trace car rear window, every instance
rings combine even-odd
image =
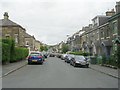
[[[31,53],[30,56],[42,56],[42,54],[38,53]]]

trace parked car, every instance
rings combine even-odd
[[[54,53],[50,53],[49,56],[50,57],[55,57]]]
[[[39,52],[31,52],[28,58],[28,64],[36,63],[43,64],[44,60],[44,59],[43,55]]]
[[[67,54],[62,54],[61,57],[62,60],[65,60],[67,56]]]
[[[87,60],[84,56],[80,56],[76,55],[76,57],[75,55],[73,59],[72,57],[72,61],[71,59],[70,64],[74,66],[74,67],[79,66],[81,67],[84,66],[88,68],[89,66],[89,61],[87,61]]]
[[[61,58],[62,56],[62,54],[58,53],[57,52],[56,57]]]
[[[74,59],[74,55],[70,54],[67,54],[65,60],[65,62],[70,63],[70,62],[72,59],[73,57]]]

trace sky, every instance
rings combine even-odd
[[[3,19],[3,16],[4,12],[8,12],[9,16],[9,19],[15,22],[25,28],[27,33],[28,33],[35,36],[35,38],[43,43],[50,45],[54,45],[60,43],[61,41],[65,41],[67,40],[67,36],[70,36],[76,32],[82,29],[82,27],[87,26],[93,22],[91,20],[97,15],[105,15],[105,12],[114,8],[115,8],[116,2],[120,0],[0,0],[0,9],[1,7],[0,14],[0,19]]]

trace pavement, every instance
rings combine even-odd
[[[27,66],[27,60],[23,60],[18,62],[12,63],[10,63],[6,65],[2,65],[2,76],[0,76],[1,77],[3,77],[21,68],[25,66],[26,64]]]
[[[118,72],[118,69],[115,69],[103,66],[99,65],[96,65],[90,64],[90,68],[97,71],[105,74],[111,76],[115,78],[119,78],[120,79]]]

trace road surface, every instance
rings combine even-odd
[[[43,65],[27,65],[24,67],[12,73],[7,76],[3,77],[2,81],[3,87],[4,88],[118,88],[118,79],[112,77],[99,72],[93,70],[89,68],[75,68],[72,66],[66,63],[62,60],[58,58],[54,57],[49,57],[44,63]]]

